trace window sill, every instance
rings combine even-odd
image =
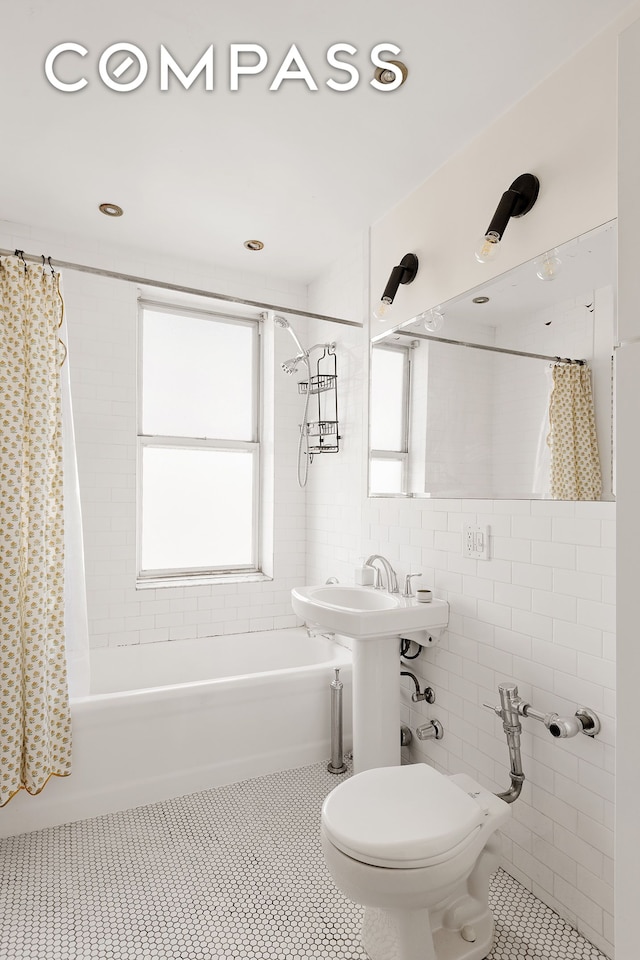
[[[273,578],[261,572],[242,574],[227,574],[199,576],[165,577],[136,579],[136,590],[171,588],[179,587],[183,588],[225,584],[257,582],[271,582]]]

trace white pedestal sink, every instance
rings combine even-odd
[[[291,593],[293,611],[310,625],[319,626],[322,630],[342,634],[352,639],[353,653],[353,715],[354,773],[374,767],[400,764],[400,681],[399,638],[406,636],[425,643],[427,634],[436,635],[448,624],[449,604],[440,600],[424,603],[368,587],[333,585],[295,587]]]

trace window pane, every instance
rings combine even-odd
[[[208,568],[253,565],[253,454],[249,451],[235,451],[144,446],[142,450],[142,570],[155,570],[200,567]]]
[[[370,491],[374,494],[398,494],[403,492],[402,481],[402,462],[388,459],[372,459],[370,461]]]
[[[373,347],[371,355],[370,445],[371,449],[402,451],[404,447],[404,417],[405,403],[404,388],[405,352]]]
[[[178,436],[217,439],[255,440],[254,407],[256,385],[253,366],[255,325],[219,321],[215,319],[169,313],[143,307],[142,369],[142,433],[149,435]]]

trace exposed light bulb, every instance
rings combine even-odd
[[[481,263],[486,263],[491,262],[496,259],[500,249],[500,234],[494,231],[489,231],[481,240],[475,252],[476,259]]]
[[[438,306],[424,312],[421,316],[425,330],[432,333],[437,332],[442,329],[444,322],[444,315],[440,306]]]
[[[534,261],[534,265],[536,268],[536,274],[538,278],[544,281],[549,281],[555,279],[562,265],[562,261],[558,255],[558,251],[555,248],[546,252]]]
[[[380,322],[385,322],[391,319],[393,303],[391,299],[387,297],[383,297],[373,312],[373,317]]]

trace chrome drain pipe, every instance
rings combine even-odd
[[[327,766],[328,773],[341,774],[347,771],[343,753],[343,707],[342,703],[343,685],[339,678],[339,668],[335,668],[335,679],[330,683],[331,697],[331,758]]]

